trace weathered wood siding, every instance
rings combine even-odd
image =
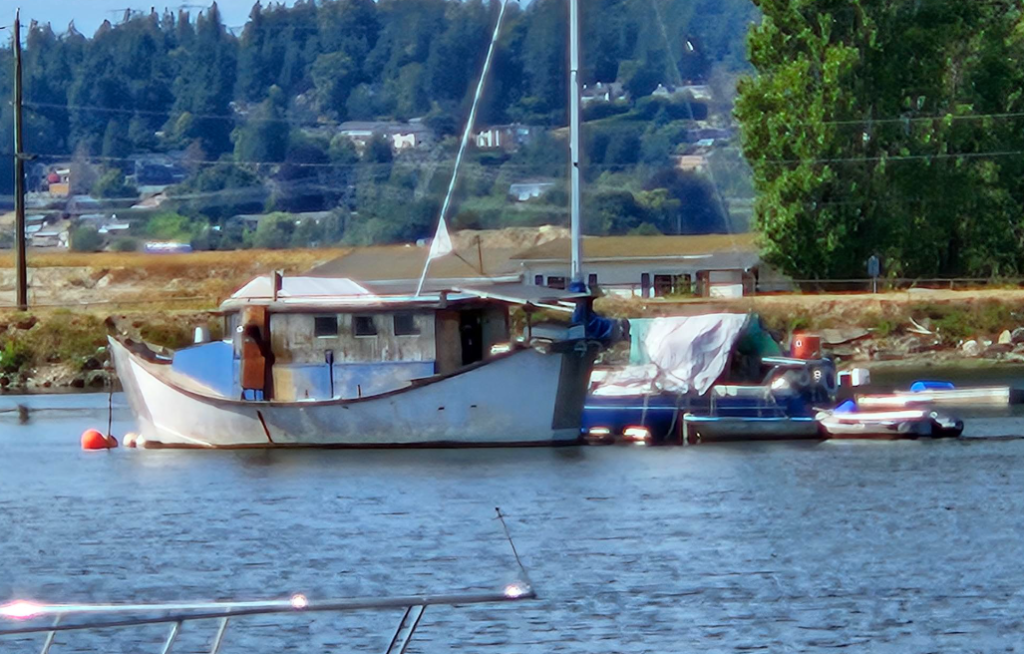
[[[396,336],[394,332],[394,313],[339,314],[321,313],[316,314],[280,313],[271,316],[271,338],[276,364],[324,364],[327,350],[332,350],[335,364],[360,362],[431,361],[435,359],[435,330],[433,311],[414,313],[414,323],[419,331],[418,335]],[[338,315],[338,335],[326,337],[314,336],[314,317]],[[355,316],[372,316],[377,332],[376,336],[355,336],[354,331]]]
[[[509,342],[509,316],[507,308],[501,305],[494,305],[486,308],[483,313],[482,328],[485,359],[490,357],[491,346]]]
[[[453,310],[441,310],[436,313],[435,345],[436,359],[435,369],[437,374],[446,374],[454,371],[462,366],[462,352],[460,328],[460,312]]]

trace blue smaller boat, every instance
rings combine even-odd
[[[643,440],[652,443],[688,443],[820,437],[813,407],[833,404],[836,391],[836,375],[833,363],[827,359],[806,360],[783,357],[779,346],[761,326],[756,315],[718,314],[703,316],[655,319],[651,321],[632,321],[631,365],[596,372],[583,412],[584,436],[592,441]]]

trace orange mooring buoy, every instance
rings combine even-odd
[[[85,450],[97,450],[108,449],[112,446],[106,437],[100,431],[93,429],[88,429],[81,435],[81,447]]]

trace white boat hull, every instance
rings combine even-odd
[[[112,338],[111,353],[130,406],[138,421],[140,443],[147,447],[243,448],[301,447],[498,446],[578,443],[583,400],[594,351],[549,354],[530,349],[519,350],[455,374],[434,379],[382,395],[351,400],[280,402],[255,402],[208,396],[172,383],[159,372],[163,366],[143,359]]]
[[[907,438],[930,437],[958,437],[963,429],[963,423],[955,418],[932,412],[919,410],[884,411],[848,413],[822,412],[816,417],[823,431],[831,438]]]
[[[946,390],[940,389],[921,392],[898,392],[882,395],[865,395],[856,397],[857,405],[867,409],[897,409],[927,406],[968,407],[986,406],[990,407],[1007,406],[1013,403],[1014,394],[1010,387],[982,387]]]

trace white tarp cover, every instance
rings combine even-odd
[[[642,352],[639,358],[650,365],[629,365],[602,380],[594,394],[608,396],[633,394],[648,387],[653,391],[656,387],[674,392],[703,394],[708,391],[725,370],[735,344],[746,328],[748,316],[744,314],[711,314],[699,316],[658,318],[651,320],[641,342]]]
[[[664,388],[682,393],[693,391],[702,396],[724,372],[733,348],[745,328],[748,318],[747,314],[710,314],[701,316],[660,318],[654,320],[644,340],[644,345],[649,359],[662,373]]]
[[[375,296],[372,292],[352,280],[345,278],[328,278],[295,276],[291,277],[285,276],[282,280],[282,287],[279,293],[279,298],[298,298],[369,297]],[[232,299],[248,299],[271,298],[273,293],[271,276],[263,275],[253,279],[231,296]]]

